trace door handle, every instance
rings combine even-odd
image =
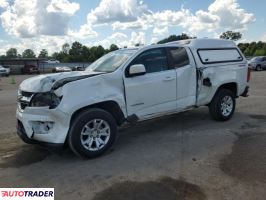
[[[163,79],[163,81],[172,81],[176,79],[173,77],[165,77],[167,78]]]

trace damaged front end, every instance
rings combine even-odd
[[[60,103],[62,98],[62,96],[58,96],[52,91],[41,93],[37,93],[27,92],[20,90],[18,92],[18,106],[21,111],[28,107],[48,107],[49,109],[53,109],[57,107]]]
[[[17,131],[22,140],[28,143],[49,143],[61,145],[64,144],[67,133],[69,128],[70,116],[63,110],[62,106],[59,106],[64,97],[63,92],[63,86],[71,82],[98,75],[100,73],[88,73],[75,72],[71,73],[67,73],[37,76],[26,80],[20,85],[18,92],[18,106],[16,115],[18,120]]]
[[[60,104],[62,97],[58,96],[54,93],[50,92],[42,93],[32,93],[21,91],[20,90],[18,100],[18,108],[16,114],[18,122],[17,129],[18,134],[22,139],[24,141],[28,143],[55,143],[61,146],[65,142],[65,138],[68,131],[69,123],[69,116],[57,106]]]

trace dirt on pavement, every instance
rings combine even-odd
[[[238,135],[238,139],[234,143],[231,153],[222,159],[220,165],[221,169],[227,174],[240,180],[248,182],[252,182],[254,183],[259,182],[266,183],[266,132],[246,132],[248,133]]]
[[[181,200],[204,200],[207,198],[201,188],[196,185],[188,183],[184,181],[180,180],[176,180],[169,178],[163,178],[157,181],[139,182],[135,182],[129,181],[121,183],[116,184],[95,195],[94,200],[126,200],[124,199],[131,200],[176,200],[180,199]]]

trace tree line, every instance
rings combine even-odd
[[[61,50],[60,52],[56,52],[49,56],[48,53],[47,49],[42,49],[37,57],[35,53],[32,49],[26,49],[22,54],[18,54],[18,52],[16,48],[10,48],[10,49],[6,51],[6,55],[4,55],[0,56],[1,59],[5,59],[24,58],[34,58],[47,59],[51,59],[51,58],[59,60],[61,62],[92,62],[99,58],[105,54],[119,49],[117,45],[114,44],[110,45],[110,47],[106,49],[104,48],[100,45],[98,46],[88,47],[78,42],[75,42],[71,45],[67,43],[63,45]]]
[[[46,49],[41,50],[38,57],[32,49],[27,49],[20,54],[18,54],[17,48],[11,48],[7,50],[5,55],[0,56],[0,59],[25,58],[32,58],[49,59],[53,58],[65,63],[68,62],[92,62],[96,60],[105,54],[119,49],[117,45],[115,44],[110,45],[110,47],[106,49],[100,45],[98,46],[88,47],[77,41],[71,44],[71,45],[67,43],[62,46],[61,51],[56,52],[49,56]],[[257,42],[245,43],[239,43],[238,45],[241,50],[245,56],[249,57],[258,56],[266,56],[266,43],[261,41]],[[164,39],[159,41],[158,44],[162,44],[170,42],[188,39],[192,39],[197,37],[192,37],[184,33],[180,35],[171,35]],[[221,34],[220,38],[230,40],[236,41],[242,38],[242,34],[238,32],[228,31]],[[134,46],[139,46],[142,44],[137,44]]]

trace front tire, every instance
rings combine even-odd
[[[226,89],[222,89],[217,92],[209,106],[209,110],[210,114],[213,118],[214,119],[218,121],[226,121],[232,118],[233,114],[234,114],[236,102],[235,100],[235,96],[232,91]]]
[[[93,108],[82,112],[75,118],[71,126],[68,137],[68,142],[71,149],[75,154],[83,158],[94,158],[99,156],[106,152],[112,146],[115,141],[117,133],[117,125],[115,120],[112,115],[104,110],[100,109]]]

